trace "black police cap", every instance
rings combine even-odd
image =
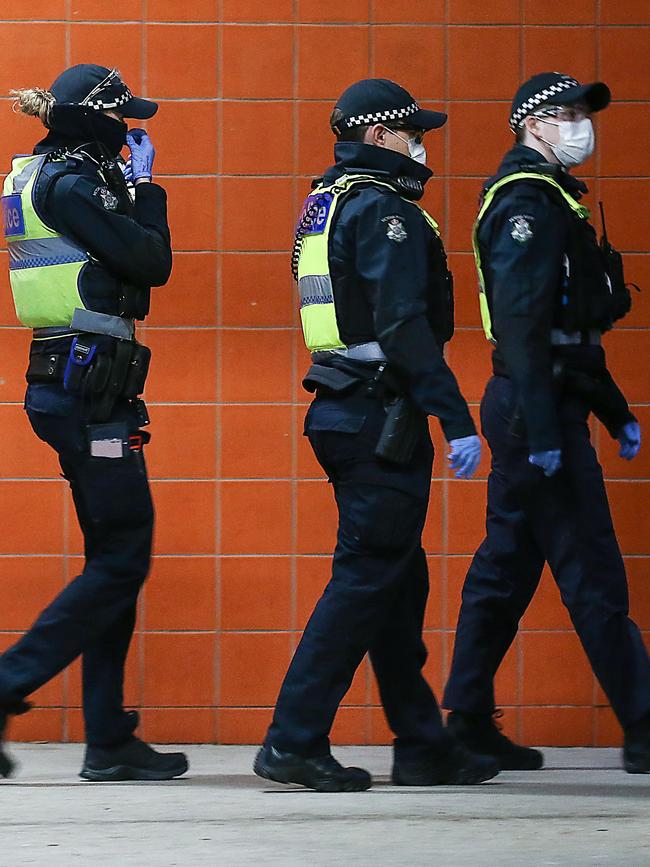
[[[448,118],[445,113],[422,109],[406,89],[387,79],[365,79],[355,83],[346,89],[336,103],[337,115],[333,125],[334,132],[339,134],[346,129],[377,123],[398,124],[424,130],[442,127]]]
[[[50,89],[58,105],[79,105],[99,111],[115,109],[124,117],[140,119],[147,119],[152,117],[158,109],[157,103],[134,96],[115,69],[110,70],[102,66],[91,64],[79,64],[66,70],[55,80]]]
[[[532,77],[521,85],[512,102],[509,124],[514,132],[520,126],[525,117],[544,105],[565,105],[581,102],[586,104],[590,112],[597,112],[607,107],[611,99],[611,94],[607,85],[602,82],[596,82],[582,85],[572,76],[555,72],[543,72]]]

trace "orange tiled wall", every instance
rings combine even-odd
[[[332,142],[326,123],[334,98],[352,80],[369,75],[397,78],[423,102],[449,111],[450,124],[429,138],[434,173],[425,202],[440,219],[457,279],[458,330],[449,357],[475,412],[488,371],[488,351],[480,332],[469,233],[481,179],[491,173],[511,139],[506,124],[510,99],[520,79],[547,68],[569,71],[588,81],[600,76],[610,84],[617,103],[598,120],[600,150],[585,169],[592,191],[589,201],[607,200],[611,236],[628,252],[629,278],[646,287],[624,327],[606,339],[612,365],[645,427],[650,430],[646,373],[650,352],[650,181],[648,177],[650,4],[645,0],[293,0],[33,0],[24,8],[4,1],[0,15],[0,94],[15,86],[47,85],[65,65],[85,61],[119,66],[131,86],[162,103],[151,129],[158,152],[156,168],[169,192],[176,265],[169,286],[155,292],[152,314],[140,335],[155,351],[148,392],[153,438],[148,454],[157,509],[156,560],[142,603],[128,669],[127,701],[142,708],[144,736],[153,740],[251,742],[261,739],[280,681],[310,610],[327,578],[336,524],[331,494],[300,432],[307,398],[299,383],[307,361],[301,342],[288,263],[293,220],[310,178],[329,162]],[[81,542],[69,496],[52,454],[32,436],[21,407],[28,334],[15,325],[2,253],[0,419],[3,460],[0,464],[0,647],[9,644],[81,565]],[[507,729],[529,743],[610,745],[620,733],[596,684],[551,581],[546,578],[498,678],[498,700],[506,710]],[[438,451],[426,537],[433,583],[426,627],[431,653],[426,672],[439,693],[448,668],[461,581],[482,532],[486,465],[475,482],[450,481],[445,471],[442,442],[436,428]],[[605,467],[613,510],[630,575],[633,614],[650,631],[649,446],[631,466],[616,459],[613,443],[597,428],[594,438]],[[16,722],[16,735],[28,739],[81,739],[78,664],[37,694],[38,710]],[[384,743],[388,736],[370,671],[364,663],[337,719],[334,738],[343,742]],[[30,147],[38,132],[36,121],[12,115],[9,100],[2,96],[2,159]]]

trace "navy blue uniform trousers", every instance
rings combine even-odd
[[[137,714],[123,709],[124,666],[134,627],[138,594],[149,568],[153,526],[153,509],[144,460],[141,450],[116,459],[90,456],[86,428],[79,402],[57,386],[29,386],[26,402],[27,415],[37,435],[56,450],[64,476],[69,481],[85,547],[84,571],[69,584],[40,615],[29,631],[0,657],[0,704],[5,705],[28,696],[82,654],[83,703],[87,743],[96,746],[107,746],[126,741],[138,724]],[[134,432],[138,425],[130,405],[117,406],[109,421],[127,422]],[[35,506],[33,516],[36,534],[39,522],[50,519]]]
[[[563,436],[563,467],[554,477],[546,478],[540,469],[528,464],[529,445],[511,424],[515,400],[510,379],[495,376],[489,381],[481,406],[482,429],[492,452],[492,467],[488,482],[487,536],[474,557],[464,585],[451,672],[444,698],[444,706],[457,712],[491,714],[495,705],[493,678],[517,631],[518,625],[537,588],[544,564],[547,560],[591,666],[623,727],[633,724],[650,712],[650,663],[639,629],[628,616],[628,590],[624,565],[614,531],[601,469],[589,435],[587,406],[577,397],[564,396],[559,407]],[[548,677],[562,678],[561,671],[548,671]]]
[[[317,397],[307,415],[305,429],[318,460],[333,485],[339,516],[338,535],[330,580],[307,625],[282,686],[266,743],[303,756],[325,755],[329,750],[329,733],[337,711],[365,654],[369,652],[389,725],[396,736],[395,751],[405,757],[446,744],[437,702],[421,671],[428,655],[421,635],[429,586],[426,558],[420,542],[427,511],[433,455],[426,417],[422,417],[421,435],[411,462],[403,468],[375,458],[374,452],[385,417],[383,403],[362,393],[334,398]]]

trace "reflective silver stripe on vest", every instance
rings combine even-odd
[[[601,333],[596,329],[589,330],[588,334],[581,332],[566,333],[560,329],[552,329],[551,334],[551,344],[556,346],[569,345],[600,345],[601,341]]]
[[[28,164],[13,180],[13,192],[17,194],[22,192],[32,176],[40,167],[45,159],[44,156],[40,159],[36,159]]]
[[[77,330],[90,333],[107,335],[121,339],[131,340],[134,335],[134,320],[75,307],[70,328]]]
[[[368,362],[385,362],[387,359],[378,342],[374,341],[365,343],[354,345],[345,349],[339,349],[314,352],[311,356],[313,362],[323,361],[335,354],[353,360]]]
[[[333,292],[331,280],[329,275],[308,275],[300,278],[298,286],[299,290],[301,308],[312,305],[333,303]]]
[[[8,246],[10,261],[10,270],[16,270],[62,264],[67,264],[86,261],[88,257],[85,251],[62,237],[54,237],[39,239],[9,241]]]

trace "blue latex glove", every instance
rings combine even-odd
[[[626,460],[631,460],[638,454],[641,443],[641,431],[639,423],[636,421],[626,423],[617,437],[621,447],[618,455]]]
[[[133,181],[143,178],[151,180],[152,176],[152,169],[155,156],[155,149],[146,131],[141,129],[134,129],[127,132],[127,144],[131,152],[131,160]]]
[[[561,456],[561,450],[550,450],[533,453],[529,455],[529,463],[541,468],[544,472],[545,476],[550,477],[554,475],[561,467],[562,463]]]
[[[451,440],[449,444],[451,450],[448,456],[450,468],[455,471],[456,478],[471,478],[477,470],[481,457],[481,443],[480,438],[476,435]]]

